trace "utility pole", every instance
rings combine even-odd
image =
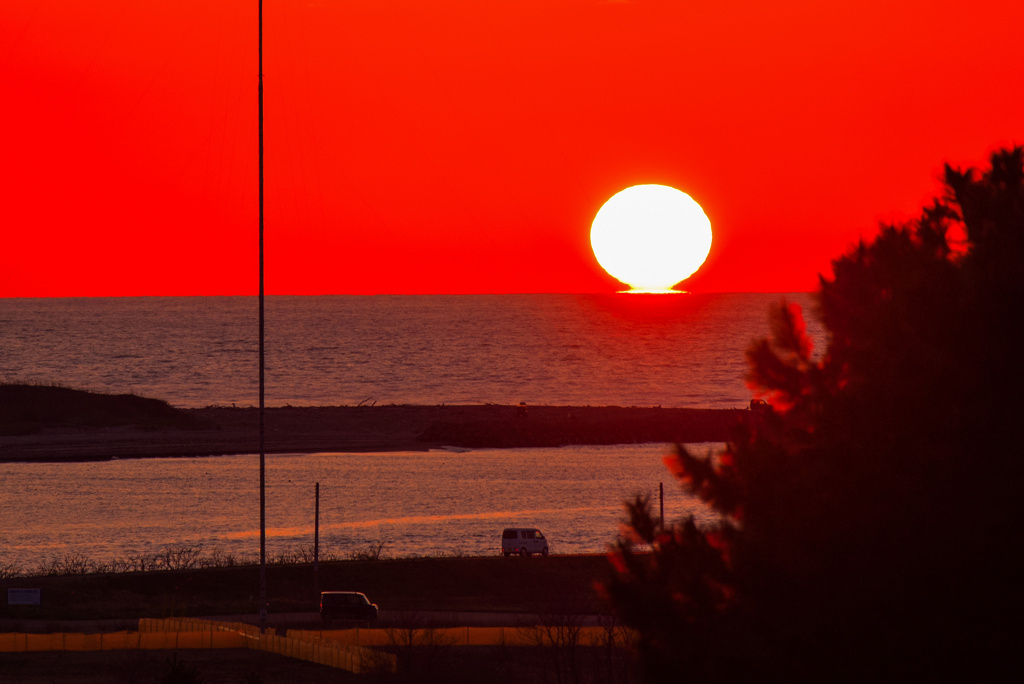
[[[319,596],[320,590],[318,570],[319,548],[319,514],[320,494],[319,481],[315,486],[315,515],[314,538],[314,557],[313,561],[314,581],[314,589],[315,595]]]
[[[265,631],[267,626],[266,575],[266,530],[265,507],[265,351],[264,278],[264,109],[263,76],[263,0],[258,0],[258,53],[259,61],[258,78],[259,204],[259,394],[259,460],[260,472],[259,476],[260,496],[260,589],[259,622],[261,631]]]
[[[661,481],[659,484],[660,516],[661,528],[664,529],[665,525],[664,502],[664,491],[663,484]]]

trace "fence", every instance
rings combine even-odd
[[[316,663],[356,673],[371,671],[395,671],[397,657],[371,647],[415,646],[426,643],[460,646],[495,646],[626,645],[634,641],[634,633],[620,626],[541,625],[524,627],[459,627],[437,628],[408,627],[332,630],[288,630],[284,636],[271,632],[262,632],[255,626],[243,623],[229,623],[190,618],[154,619],[139,619],[139,630],[93,634],[65,633],[42,634],[0,633],[0,652],[77,651],[140,649],[217,649],[250,648]]]
[[[18,633],[0,633],[0,652],[83,651],[140,649],[160,649],[165,650],[250,648],[308,661],[357,673],[369,671],[394,671],[396,667],[396,656],[363,647],[320,638],[313,633],[299,633],[282,636],[269,632],[261,632],[257,627],[241,623],[224,623],[195,619],[144,619],[139,620],[139,631],[91,634],[69,633],[36,634]]]

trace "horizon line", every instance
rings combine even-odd
[[[432,296],[460,297],[465,296],[523,296],[534,295],[538,296],[559,295],[648,295],[657,296],[667,294],[696,295],[741,294],[814,294],[818,290],[711,290],[707,291],[673,290],[661,291],[609,290],[607,291],[489,292],[433,292],[421,293],[393,292],[353,293],[272,293],[264,296],[281,298],[290,297],[366,297],[389,296],[425,297]],[[259,294],[101,294],[79,295],[0,295],[0,300],[31,299],[132,299],[157,298],[258,298]]]

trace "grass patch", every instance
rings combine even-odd
[[[575,612],[605,612],[607,607],[594,589],[594,582],[608,579],[611,569],[606,556],[588,556],[554,555],[547,557],[481,557],[329,561],[320,563],[320,590],[362,590],[384,610],[496,611],[501,612],[564,612],[570,605]],[[0,606],[0,619],[107,619],[224,614],[253,614],[258,612],[259,568],[255,564],[225,567],[95,574],[68,574],[0,579],[0,593],[11,587],[41,588],[42,606]],[[319,597],[314,588],[311,563],[267,566],[268,601],[272,613],[316,611]]]

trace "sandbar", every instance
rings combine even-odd
[[[751,415],[748,410],[640,407],[540,406],[483,405],[410,405],[266,408],[264,422],[264,452],[269,453],[304,453],[426,450],[448,447],[475,449],[497,448],[552,447],[575,445],[728,441],[734,429]],[[33,434],[0,436],[0,462],[33,461],[79,461],[153,457],[185,457],[256,453],[260,452],[259,410],[252,407],[210,407],[181,410],[196,419],[196,427],[139,427],[132,425],[96,428],[59,426],[43,428]]]

